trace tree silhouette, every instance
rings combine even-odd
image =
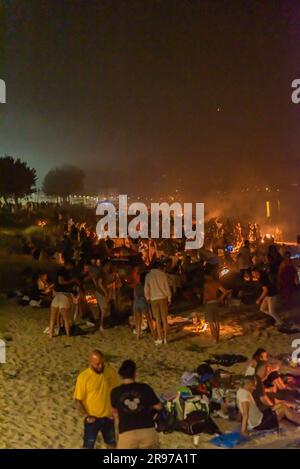
[[[44,179],[43,184],[43,190],[45,194],[58,197],[62,197],[64,201],[70,195],[76,193],[80,193],[83,191],[85,174],[83,170],[71,165],[65,165],[63,166],[54,168],[47,173]]]
[[[6,156],[0,158],[0,194],[4,199],[6,204],[9,197],[13,197],[16,203],[18,202],[18,198],[31,194],[34,190],[37,178],[35,169],[29,167],[26,162],[21,161],[20,159],[16,159],[11,156],[6,155]]]

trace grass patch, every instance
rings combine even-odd
[[[22,287],[22,273],[26,268],[30,268],[34,274],[38,272],[38,271],[43,270],[49,274],[47,275],[53,276],[59,267],[55,264],[50,262],[34,260],[31,256],[21,255],[8,254],[0,251],[0,292],[7,293],[14,290]]]

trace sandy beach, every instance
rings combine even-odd
[[[50,340],[43,332],[48,323],[49,310],[17,306],[5,301],[0,305],[0,337],[6,340],[7,348],[7,363],[0,365],[0,448],[80,448],[82,444],[82,422],[75,409],[72,397],[76,376],[87,366],[87,355],[90,350],[97,348],[103,351],[107,360],[117,369],[124,359],[131,358],[138,362],[138,379],[151,384],[157,393],[178,388],[183,371],[191,371],[212,353],[237,353],[250,357],[257,347],[266,347],[271,354],[290,353],[292,339],[300,336],[281,334],[260,314],[238,309],[224,315],[220,344],[216,346],[212,343],[208,331],[195,336],[191,331],[173,328],[170,337],[170,343],[160,347],[155,347],[149,335],[138,341],[126,325],[106,330],[103,338],[98,332],[92,335],[73,337],[61,337]],[[288,424],[282,426],[280,435],[273,434],[253,439],[240,448],[254,447],[267,448],[296,447],[300,442],[300,428]],[[194,448],[192,437],[175,432],[167,435],[160,434],[161,448]],[[239,422],[230,422],[219,418],[215,420],[221,430],[232,430],[238,428]],[[197,448],[217,448],[208,442],[211,436],[202,434]],[[246,364],[236,364],[228,369],[237,373],[243,373]],[[99,438],[98,447],[103,447]]]

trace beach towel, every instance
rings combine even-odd
[[[245,362],[249,359],[248,358],[242,355],[230,354],[213,354],[212,357],[214,358],[205,360],[206,364],[218,364],[224,366],[229,367],[237,363],[241,363]]]
[[[247,441],[248,441],[248,438],[243,437],[239,432],[234,432],[230,433],[225,433],[219,436],[215,437],[210,440],[210,443],[223,448],[233,448],[238,445]]]

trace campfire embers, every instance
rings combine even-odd
[[[87,304],[96,305],[97,305],[97,301],[95,297],[94,296],[89,294],[90,295],[86,295],[85,297]]]
[[[47,221],[43,220],[39,220],[37,223],[37,224],[39,227],[43,227],[47,225]]]
[[[204,333],[206,330],[208,326],[208,323],[198,314],[200,313],[193,312],[190,318],[192,323],[192,324],[183,328],[186,330],[188,330],[196,334]]]

